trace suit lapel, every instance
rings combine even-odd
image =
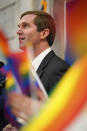
[[[37,73],[41,79],[42,74],[43,76],[44,70],[47,66],[49,62],[55,54],[54,51],[50,51],[47,55],[42,61],[38,69],[37,68]]]

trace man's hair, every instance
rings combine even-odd
[[[36,15],[35,20],[34,18],[34,23],[37,27],[37,31],[39,31],[39,32],[45,29],[46,28],[50,29],[49,30],[49,34],[46,39],[47,39],[49,46],[52,46],[55,36],[56,32],[55,23],[53,17],[52,19],[52,15],[51,17],[48,13],[41,11],[27,11],[22,14],[21,15],[20,19],[24,16],[29,14],[33,14]]]

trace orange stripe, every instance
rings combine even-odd
[[[5,55],[7,55],[5,56],[9,55],[10,51],[8,41],[6,37],[4,36],[3,32],[0,31],[0,47],[1,47],[4,54]]]
[[[60,131],[68,125],[72,120],[79,112],[82,108],[87,99],[87,81],[86,83],[87,79],[87,70],[86,72],[87,68],[86,70],[87,66],[87,62],[86,61],[85,66],[81,75],[79,78],[78,82],[76,83],[76,87],[69,101],[64,109],[60,114],[60,115],[55,118],[50,124],[51,125],[49,125],[42,131],[49,131],[47,130],[54,131],[52,130],[59,131]]]

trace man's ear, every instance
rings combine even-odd
[[[46,39],[50,32],[51,31],[47,28],[46,28],[40,32],[40,38],[42,39]]]

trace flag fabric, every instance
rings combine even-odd
[[[68,63],[72,65],[73,62],[74,64],[75,60],[76,60],[86,53],[87,51],[87,34],[86,36],[87,32],[87,1],[85,0],[69,0],[71,1],[66,1],[66,46],[65,55],[65,59]]]
[[[24,52],[12,52],[9,46],[8,40],[7,39],[2,32],[1,30],[0,35],[0,46],[2,50],[6,60],[7,64],[6,66],[8,67],[4,69],[9,69],[5,71],[7,71],[7,76],[10,70],[11,73],[12,71],[12,73],[19,85],[21,89],[24,94],[27,94],[29,88],[30,82],[29,84],[29,79],[28,75],[29,77],[30,67],[30,61],[27,54],[27,50],[25,48]]]
[[[78,116],[74,119],[75,120],[71,122],[69,126],[67,126],[66,131],[86,131],[87,129],[87,101],[86,104],[84,104],[83,108],[79,114],[80,115],[76,115]]]
[[[54,131],[61,131],[67,127],[74,119],[80,112],[82,108],[83,108],[87,101],[87,65],[87,53],[86,55],[76,62],[68,71],[64,76],[58,85],[57,84],[53,93],[50,97],[41,111],[38,115],[39,116],[34,117],[30,123],[25,125],[22,129],[21,127],[21,131]]]
[[[9,46],[8,40],[7,39],[2,32],[1,30],[0,33],[0,44],[1,50],[2,50],[6,60],[7,64],[1,71],[6,75],[6,92],[7,92],[5,104],[5,112],[6,110],[5,114],[10,123],[15,126],[19,128],[19,127],[23,125],[22,124],[18,122],[16,116],[12,114],[10,105],[9,104],[8,97],[11,92],[20,93],[33,97],[36,99],[38,99],[38,90],[40,90],[43,94],[46,99],[47,97],[47,95],[45,91],[43,86],[38,77],[35,73],[33,69],[31,64],[31,60],[29,56],[32,56],[28,54],[30,53],[28,52],[31,51],[27,49],[29,48],[25,48],[25,50],[20,52],[12,52]]]
[[[27,89],[29,90],[30,85],[31,86],[32,86],[32,82],[36,87],[42,88],[40,89],[43,90],[45,96],[47,97],[47,93],[45,91],[43,86],[38,77],[34,71],[31,63],[31,59],[32,55],[31,57],[32,52],[31,49],[32,51],[31,46],[28,50],[28,48],[25,48],[23,51],[19,52],[12,52],[9,46],[8,40],[5,36],[1,30],[0,31],[0,47],[3,52],[4,56],[6,60],[7,64],[2,71],[4,74],[5,72],[7,76],[9,72],[12,72],[13,76],[18,83],[23,93],[23,94],[27,94],[27,92],[29,93],[29,91],[28,92]],[[28,43],[27,45],[29,46],[32,45]]]
[[[5,55],[6,56],[8,56],[10,52],[9,43],[8,45],[8,40],[5,36],[4,38],[4,34],[2,30],[0,30],[0,47],[2,51]]]
[[[45,12],[47,11],[47,4],[48,6],[47,0],[41,0],[41,10]]]

